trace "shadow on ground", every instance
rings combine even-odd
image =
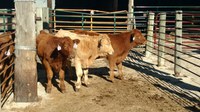
[[[200,92],[200,87],[195,86],[187,83],[183,82],[180,78],[174,77],[167,73],[156,69],[151,65],[153,64],[143,61],[142,58],[140,58],[144,55],[136,51],[132,50],[129,54],[128,57],[123,63],[124,66],[134,69],[140,73],[144,78],[160,90],[168,94],[171,99],[174,100],[181,105],[186,108],[193,111],[199,111],[200,101],[200,97],[196,92]],[[195,92],[193,92],[194,90]]]

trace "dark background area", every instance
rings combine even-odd
[[[56,8],[65,8],[82,9],[94,9],[99,10],[112,11],[116,9],[117,10],[127,10],[128,4],[128,0],[118,0],[118,4],[117,7],[113,5],[114,1],[115,0],[56,0]],[[200,1],[198,0],[135,0],[135,6],[200,6]],[[14,0],[0,0],[0,9],[5,8],[14,8]]]

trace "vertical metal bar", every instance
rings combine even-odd
[[[42,14],[42,8],[38,8],[40,7],[36,8],[36,16],[41,18],[41,20],[40,21],[36,21],[36,34],[38,35],[41,30],[43,29],[43,25]]]
[[[52,29],[54,28],[53,25],[53,16],[52,18],[53,13],[51,8],[49,8],[49,14],[48,12],[49,16],[49,25],[48,23],[49,26],[48,27],[50,32],[52,33]],[[51,30],[50,31],[50,29],[51,29]]]
[[[12,27],[13,27],[12,23],[13,17],[11,16],[10,15],[7,19],[7,23],[10,25],[7,26],[7,30],[9,30],[9,31],[13,29]],[[12,9],[9,9],[8,8],[7,13],[12,14]]]
[[[116,14],[114,12],[114,34],[116,31]]]
[[[134,16],[133,17],[133,21],[134,29],[136,29],[136,19],[135,21],[136,17]],[[134,15],[134,11],[133,14]]]
[[[162,12],[164,13],[160,13],[160,20],[159,31],[158,46],[158,66],[163,66],[164,64],[164,59],[163,59],[165,52],[164,54],[165,49],[164,45],[165,47],[165,38],[166,34],[165,36],[166,30],[166,13]]]
[[[175,27],[176,25],[175,38],[176,36],[175,41],[175,53],[174,62],[175,62],[174,66],[174,70],[175,76],[180,76],[181,72],[181,66],[180,68],[181,62],[181,58],[180,60],[182,53],[181,54],[182,48],[182,11],[180,10],[178,11],[176,11],[176,23]]]
[[[53,25],[55,31],[56,29],[56,11],[57,10],[53,9],[53,19],[54,27]]]
[[[82,30],[84,30],[84,26],[83,28],[84,24],[84,17],[82,13],[82,25],[81,23],[82,27]]]
[[[147,37],[147,43],[145,51],[145,56],[148,57],[152,54],[151,51],[152,53],[153,47],[153,34],[154,22],[154,18],[155,14],[151,12],[150,11],[148,18],[148,22]]]
[[[92,9],[90,12],[90,31],[94,30],[93,29],[93,17],[94,11]]]
[[[3,31],[6,32],[6,17],[7,16],[3,15]]]
[[[49,24],[50,18],[49,20],[50,17],[49,8],[42,8],[42,17],[43,25],[43,29],[48,29],[49,31]]]

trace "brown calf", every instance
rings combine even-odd
[[[81,41],[77,39],[75,39],[73,40],[68,37],[64,38],[58,38],[55,36],[45,32],[46,31],[40,31],[40,33],[37,37],[36,39],[37,49],[37,53],[41,61],[45,68],[47,74],[47,78],[48,80],[47,85],[46,92],[49,93],[51,92],[52,84],[51,80],[53,76],[53,70],[59,73],[60,85],[61,92],[66,92],[64,81],[65,69],[67,60],[72,56],[73,49],[73,45],[76,44],[77,44]]]

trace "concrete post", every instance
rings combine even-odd
[[[148,21],[147,36],[147,43],[145,52],[145,56],[148,57],[152,54],[154,44],[153,39],[153,34],[154,22],[154,18],[155,14],[151,12],[149,14]]]
[[[174,70],[175,76],[180,76],[181,72],[181,69],[183,68],[180,67],[181,63],[181,58],[180,60],[182,53],[181,54],[182,50],[182,11],[178,10],[180,11],[176,11],[176,24],[175,39],[175,50],[176,48],[175,52],[175,56],[174,61],[175,62],[174,66]]]
[[[164,54],[165,51],[165,39],[166,33],[165,35],[166,31],[166,13],[161,13],[160,16],[160,20],[159,31],[158,46],[158,66],[163,66],[164,64],[164,58],[163,60],[164,57],[165,52]]]

